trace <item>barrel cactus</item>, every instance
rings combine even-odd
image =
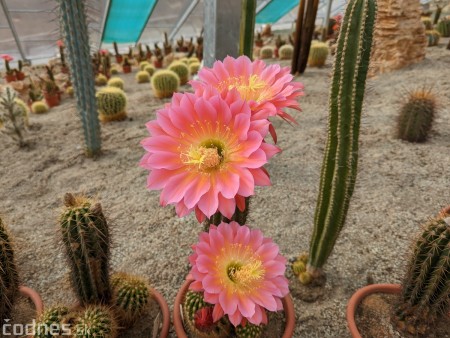
[[[424,335],[434,322],[440,318],[445,321],[446,314],[450,309],[450,208],[447,213],[443,213],[434,219],[431,220],[424,226],[424,230],[415,242],[413,254],[410,260],[406,275],[402,287],[402,293],[399,304],[396,307],[393,319],[397,325],[398,329],[406,331],[414,335]]]
[[[186,84],[189,79],[189,70],[188,66],[184,63],[182,62],[176,61],[172,63],[171,63],[168,69],[174,72],[179,76],[180,80],[180,85],[182,85]]]
[[[291,60],[293,56],[293,46],[289,44],[287,44],[280,47],[278,52],[279,54],[279,59],[282,60]]]
[[[112,75],[116,75],[120,73],[120,68],[117,66],[112,66],[110,70],[110,74]]]
[[[189,72],[192,76],[193,75],[197,74],[201,66],[201,64],[199,63],[197,63],[193,62],[195,63],[190,63],[188,67],[189,67]]]
[[[144,70],[140,70],[142,71],[137,72],[135,77],[138,84],[139,83],[149,83],[150,81],[150,77],[149,73]]]
[[[95,84],[98,86],[103,86],[107,85],[108,79],[105,75],[101,74],[98,74],[95,79]]]
[[[147,61],[143,61],[139,63],[139,68],[141,71],[145,70],[146,67],[150,65],[151,64]]]
[[[236,337],[239,338],[257,338],[261,337],[263,330],[263,326],[261,325],[256,325],[249,323],[248,323],[244,326],[240,325],[236,327],[235,332],[236,330]]]
[[[86,308],[81,310],[75,319],[75,323],[72,330],[72,338],[116,338],[118,335],[118,325],[112,311],[106,306],[91,305]]]
[[[144,70],[151,76],[153,76],[153,75],[155,72],[155,67],[153,65],[149,65],[147,66],[146,66]]]
[[[36,114],[42,114],[48,112],[49,108],[47,104],[43,101],[35,101],[31,106],[31,111]]]
[[[66,317],[69,313],[69,309],[64,306],[55,306],[47,309],[40,315],[34,323],[34,338],[47,338],[58,337],[66,335],[69,333],[64,325],[67,325],[67,329],[70,329],[66,321]],[[51,332],[49,330],[51,327]]]
[[[311,44],[311,46],[308,58],[308,65],[311,67],[322,67],[325,63],[329,52],[329,48],[327,44],[322,42],[316,42]]]
[[[428,41],[428,47],[435,46],[437,46],[439,42],[441,34],[436,30],[427,30],[425,33],[427,37]]]
[[[74,90],[73,86],[68,86],[65,91],[65,93],[71,97],[75,96],[74,95]]]
[[[123,273],[117,273],[111,276],[111,281],[113,296],[113,303],[115,307],[115,310],[119,318],[122,325],[129,327],[133,325],[135,321],[139,318],[145,309],[149,301],[150,293],[150,288],[147,281],[143,278]]]
[[[180,79],[178,75],[174,71],[168,70],[160,70],[153,75],[151,79],[152,88],[156,97],[161,98],[168,98],[172,96],[174,92],[176,92],[179,88],[180,83]]]
[[[425,142],[427,139],[433,123],[434,118],[436,114],[436,108],[437,104],[435,96],[430,89],[418,89],[420,90],[415,90],[409,93],[400,111],[397,121],[397,138],[412,142]]]
[[[99,203],[83,195],[74,196],[68,192],[64,197],[64,207],[59,218],[61,237],[67,259],[71,272],[71,281],[79,302],[83,305],[95,303],[109,304],[111,300],[111,291],[109,274],[110,240],[108,224]]]
[[[189,62],[189,58],[187,57],[183,57],[181,58],[177,61],[185,63],[187,65]]]
[[[265,46],[260,49],[259,54],[260,59],[269,59],[273,58],[273,55],[274,51],[273,47],[269,46]]]
[[[426,30],[432,30],[433,28],[433,24],[431,18],[427,17],[422,17],[421,20],[423,24],[424,25]]]
[[[200,61],[197,57],[193,56],[187,59],[189,60],[187,61],[188,65],[192,64],[193,63],[200,63]]]
[[[19,284],[19,279],[15,261],[12,240],[8,229],[0,217],[0,323],[3,324],[5,319],[11,319],[11,313],[12,307],[18,294]]]
[[[117,77],[113,77],[108,80],[107,85],[109,87],[114,87],[118,88],[122,90],[124,89],[124,82],[121,78]]]
[[[127,103],[127,99],[126,95],[122,89],[115,87],[105,87],[99,91],[96,95],[97,99],[97,103],[99,111],[99,117],[102,122],[119,121],[125,119],[127,115],[125,110]]]
[[[450,18],[444,18],[437,24],[436,29],[440,34],[443,37],[450,37]]]

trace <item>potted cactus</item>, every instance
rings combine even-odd
[[[15,70],[16,77],[18,81],[21,81],[25,79],[25,75],[22,71],[23,67],[23,62],[24,61],[20,60],[18,62],[18,69]]]
[[[129,61],[129,57],[127,56],[128,57],[124,57],[123,61],[122,68],[123,73],[131,73],[132,69],[132,67]]]
[[[123,60],[123,56],[119,53],[117,42],[113,42],[113,45],[115,53],[116,62],[119,64],[121,64]]]
[[[67,74],[69,73],[69,69],[66,63],[64,49],[64,44],[62,40],[58,40],[57,43],[59,50],[61,65],[61,71],[63,74]]]
[[[5,78],[6,82],[9,83],[17,80],[15,72],[10,68],[9,62],[13,60],[13,59],[14,58],[7,54],[1,54],[0,56],[4,61],[6,71]]]
[[[426,223],[422,232],[416,239],[413,246],[413,253],[409,260],[408,267],[402,285],[394,284],[376,284],[367,286],[357,291],[350,299],[347,308],[347,318],[348,326],[353,338],[360,338],[361,336],[356,325],[355,318],[356,309],[363,299],[374,293],[384,293],[395,294],[398,299],[391,312],[391,322],[397,330],[408,334],[424,336],[432,330],[435,323],[440,320],[446,321],[445,317],[450,309],[450,205],[441,211],[438,216]]]
[[[43,79],[41,78],[44,87],[43,90],[45,100],[47,104],[50,108],[56,106],[60,104],[61,97],[61,93],[59,88],[56,83],[55,80],[53,73],[52,68],[48,66],[46,66],[47,72],[47,78]]]
[[[276,40],[275,41],[275,46],[276,46],[274,50],[274,57],[277,58],[279,57],[279,50],[282,46],[286,44],[286,40],[282,39],[281,36],[282,35],[278,35]]]
[[[163,67],[163,60],[164,58],[162,54],[162,50],[159,48],[157,43],[154,44],[155,47],[154,52],[154,56],[155,58],[153,63],[155,68],[159,68],[158,69]]]

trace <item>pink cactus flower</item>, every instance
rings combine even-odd
[[[304,86],[299,82],[292,81],[293,77],[290,73],[289,67],[282,68],[278,65],[271,65],[267,66],[262,60],[251,61],[247,56],[241,56],[236,59],[229,56],[222,61],[216,61],[212,68],[202,68],[198,75],[200,80],[189,82],[194,87],[196,95],[202,93],[206,86],[210,85],[220,91],[236,88],[243,99],[249,102],[253,114],[253,118],[262,119],[277,115],[284,119],[295,123],[295,119],[285,112],[286,107],[301,110],[297,98],[303,95],[303,90]]]
[[[100,51],[99,51],[101,55],[107,55],[109,53],[108,50],[104,49],[100,49]]]
[[[247,228],[235,222],[223,223],[217,226],[211,225],[209,232],[200,233],[198,244],[193,246],[194,253],[188,258],[192,266],[191,273],[194,280],[190,286],[191,290],[204,292],[204,301],[214,305],[213,318],[215,322],[227,314],[231,323],[236,326],[247,321],[256,325],[267,323],[267,316],[266,311],[277,311],[282,309],[281,298],[288,294],[288,281],[284,276],[286,259],[280,255],[278,246],[269,238],[265,238],[260,230]]]
[[[254,186],[270,186],[270,177],[263,167],[271,157],[281,150],[277,147],[263,141],[268,132],[269,120],[251,120],[251,111],[249,105],[241,99],[237,91],[230,91],[228,95],[210,94],[203,96],[187,93],[175,93],[171,103],[157,111],[157,119],[145,124],[151,136],[140,142],[147,152],[139,164],[150,171],[146,186],[151,190],[162,190],[160,197],[160,205],[175,204],[177,214],[182,217],[195,210],[199,222],[219,211],[226,217],[231,218],[237,205],[243,211],[245,207],[245,198],[254,194]]]
[[[0,58],[2,58],[5,62],[9,62],[13,60],[14,58],[11,56],[7,54],[0,54]]]
[[[58,47],[64,47],[64,44],[62,40],[57,40],[56,44],[57,44]]]

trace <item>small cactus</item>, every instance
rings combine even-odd
[[[73,338],[115,338],[118,334],[118,326],[115,318],[111,310],[104,306],[88,306],[87,308],[82,310],[75,319],[75,323],[73,329]]]
[[[245,326],[240,325],[236,327],[235,332],[236,330],[236,337],[239,338],[257,338],[261,337],[263,330],[263,326],[261,325],[255,325],[247,322]]]
[[[115,306],[115,310],[118,315],[122,325],[129,327],[133,325],[135,321],[139,318],[147,305],[149,301],[150,293],[150,289],[146,280],[137,276],[130,275],[123,273],[116,273],[111,278],[111,282],[113,294],[113,303]]]
[[[42,114],[48,112],[49,108],[47,104],[43,101],[37,101],[32,104],[31,109],[32,113],[37,114]]]
[[[18,292],[19,284],[19,279],[15,263],[13,247],[12,246],[12,240],[8,230],[3,222],[0,217],[0,322],[2,327],[5,319],[11,319],[11,310]]]
[[[64,306],[56,306],[47,309],[39,316],[34,324],[33,335],[34,338],[48,338],[64,336],[64,333],[68,334],[63,326],[66,322],[66,317],[69,313],[69,309]]]
[[[193,63],[200,63],[200,61],[197,57],[193,56],[189,58],[188,59],[187,61],[188,65],[189,65]]]
[[[439,42],[441,34],[436,30],[426,30],[425,34],[426,34],[428,41],[428,47],[435,46],[437,46]]]
[[[440,34],[443,37],[450,37],[450,18],[444,18],[437,24],[436,29]]]
[[[141,71],[145,70],[146,67],[150,65],[151,64],[147,61],[143,61],[139,63],[139,68]]]
[[[197,62],[198,63],[190,63],[188,67],[189,67],[189,72],[192,76],[193,75],[197,74],[201,66],[201,64]]]
[[[432,20],[428,17],[422,17],[421,20],[423,24],[424,25],[426,30],[431,30],[433,29],[433,25]]]
[[[120,68],[117,66],[112,66],[110,71],[111,75],[116,75],[120,73]]]
[[[424,142],[427,140],[436,112],[436,99],[430,89],[419,89],[421,90],[416,90],[409,93],[406,100],[401,109],[397,122],[397,138],[412,142]]]
[[[149,73],[144,70],[140,70],[142,71],[137,72],[135,77],[138,84],[139,83],[149,83],[150,81],[150,77]]]
[[[24,147],[26,143],[23,136],[28,125],[28,109],[24,103],[16,97],[16,93],[11,87],[7,86],[3,91],[3,92],[0,96],[0,132],[5,134],[18,143],[20,147]]]
[[[282,60],[291,60],[293,56],[293,46],[289,44],[285,44],[279,48],[279,59]]]
[[[75,96],[74,95],[74,90],[73,86],[68,86],[65,91],[67,95],[69,95],[71,97]]]
[[[104,215],[100,204],[85,196],[81,195],[75,196],[67,192],[64,197],[64,207],[59,219],[61,235],[62,241],[71,271],[71,281],[79,302],[83,305],[95,303],[109,304],[111,299],[111,292],[109,276],[110,239],[108,224]]]
[[[185,63],[181,62],[177,61],[179,62],[175,62],[171,63],[168,69],[174,71],[179,76],[180,80],[180,85],[182,85],[186,84],[189,79],[189,69],[187,65]]]
[[[260,50],[259,57],[262,59],[269,59],[273,58],[274,49],[270,46],[263,46]]]
[[[107,84],[108,80],[108,78],[103,74],[98,74],[95,79],[95,85],[98,86],[105,86]]]
[[[155,72],[155,68],[154,66],[149,64],[150,65],[146,66],[144,70],[151,76],[153,76],[153,75]]]
[[[187,65],[189,62],[189,58],[187,57],[183,57],[181,58],[177,61],[185,63]]]
[[[112,87],[105,87],[96,94],[98,108],[99,110],[99,117],[102,122],[118,121],[125,119],[127,115],[125,110],[127,103],[127,98],[125,93],[120,88]]]
[[[153,75],[151,79],[152,88],[156,97],[161,98],[168,98],[172,96],[174,92],[176,92],[179,88],[180,83],[180,79],[178,75],[174,71],[168,70],[160,70]]]
[[[124,89],[124,82],[121,78],[117,77],[113,77],[108,80],[107,85],[109,87],[114,87],[118,88],[122,90]]]
[[[317,43],[312,43],[311,46],[308,58],[308,65],[311,67],[321,67],[324,65],[327,58],[329,52],[329,48],[327,44],[325,43],[319,42],[315,42]]]
[[[414,251],[410,261],[406,276],[402,286],[402,293],[400,301],[395,310],[393,319],[399,329],[407,330],[412,334],[417,334],[424,335],[436,319],[442,316],[442,321],[450,308],[450,214],[443,213],[425,224],[423,232],[417,239],[414,246]]]

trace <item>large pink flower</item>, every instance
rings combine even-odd
[[[267,316],[265,310],[277,311],[282,309],[281,298],[288,294],[288,281],[284,276],[286,259],[280,255],[278,246],[269,238],[265,238],[260,230],[252,230],[235,222],[228,223],[222,223],[218,226],[211,225],[209,232],[200,233],[198,244],[193,246],[194,252],[189,258],[192,267],[191,274],[194,280],[190,286],[191,290],[204,292],[204,301],[214,305],[213,316],[215,322],[226,314],[235,327],[242,323],[244,319],[254,324],[267,323]]]
[[[175,93],[171,103],[158,111],[156,120],[148,122],[146,126],[151,136],[145,139],[141,143],[147,152],[141,160],[141,166],[151,171],[146,186],[152,190],[161,190],[160,201],[162,205],[175,204],[177,213],[181,217],[195,210],[197,218],[201,221],[219,211],[226,217],[231,218],[237,205],[242,211],[245,207],[244,198],[254,194],[254,185],[263,186],[271,185],[269,176],[263,167],[271,157],[281,150],[277,147],[263,141],[268,132],[269,120],[251,120],[251,112],[248,104],[242,100],[236,91],[231,91],[226,95],[219,95],[206,90],[203,97],[188,93],[183,94]]]
[[[301,110],[296,98],[302,96],[304,87],[301,83],[292,81],[293,77],[289,72],[289,67],[282,68],[276,64],[267,66],[263,61],[257,60],[253,62],[246,56],[241,56],[236,59],[229,56],[222,61],[216,61],[212,68],[202,68],[198,75],[200,80],[190,82],[194,88],[196,94],[201,94],[206,86],[210,85],[220,91],[236,88],[243,99],[249,102],[253,114],[253,118],[258,119],[265,119],[271,116],[279,115],[281,117],[292,122],[296,121],[284,111],[286,107]]]

